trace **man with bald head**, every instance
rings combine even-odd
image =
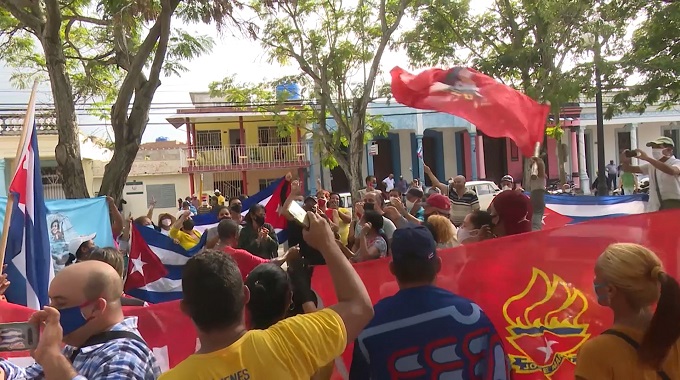
[[[122,279],[113,267],[101,261],[83,261],[65,268],[58,273],[50,284],[49,293],[51,303],[42,310],[35,313],[28,322],[41,326],[42,330],[38,345],[32,354],[37,363],[24,369],[6,361],[0,361],[0,380],[29,379],[108,380],[121,379],[150,380],[158,378],[160,371],[152,352],[141,337],[137,329],[137,317],[125,318],[122,311],[121,298],[123,291]],[[62,350],[62,342],[67,344]]]
[[[424,171],[428,176],[432,183],[433,187],[439,188],[442,192],[442,194],[447,196],[451,202],[450,219],[457,228],[462,224],[466,216],[473,211],[480,209],[479,200],[477,194],[473,191],[466,188],[466,178],[461,175],[454,177],[452,183],[448,184],[441,183],[427,165],[424,165]]]

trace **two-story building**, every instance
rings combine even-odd
[[[219,190],[226,198],[244,195],[252,195],[269,186],[272,182],[290,172],[296,177],[304,179],[308,178],[307,170],[312,166],[311,141],[306,138],[306,129],[302,126],[294,128],[291,134],[280,134],[272,117],[254,110],[246,110],[225,105],[218,100],[212,99],[208,93],[190,93],[194,108],[178,109],[176,114],[167,119],[174,127],[186,129],[188,146],[183,151],[181,166],[182,172],[188,174],[191,193],[197,192],[201,177],[203,185]]]
[[[55,114],[51,111],[45,111],[37,110],[35,120],[37,132],[38,148],[40,156],[42,180],[45,199],[65,199],[62,183],[55,156],[55,148],[58,142],[58,134]],[[0,196],[7,197],[7,189],[14,173],[14,164],[21,135],[25,114],[14,111],[6,112],[0,111]],[[81,135],[80,139],[81,145],[81,154],[88,193],[93,194],[92,169],[92,164],[94,160],[105,158],[106,154],[86,137]]]

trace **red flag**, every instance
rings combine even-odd
[[[391,85],[393,97],[400,103],[410,107],[447,113],[466,119],[488,136],[497,138],[506,137],[512,139],[526,157],[533,156],[536,143],[542,143],[549,109],[547,105],[540,104],[524,94],[472,69],[460,67],[445,70],[433,68],[415,75],[396,67],[391,70],[392,81]]]
[[[136,225],[132,224],[131,226],[130,247],[127,278],[125,283],[124,290],[136,289],[163,278],[168,273],[160,258],[156,255],[142,237],[138,230]]]
[[[273,191],[272,195],[265,206],[265,221],[270,224],[276,229],[285,229],[287,225],[287,221],[281,209],[286,199],[290,194],[291,187],[290,182],[284,177]]]
[[[556,228],[564,226],[572,222],[572,218],[566,216],[556,212],[548,207],[545,207],[544,212],[542,223],[543,223],[543,228],[546,229]]]

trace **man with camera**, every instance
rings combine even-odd
[[[646,144],[647,146],[652,148],[652,157],[650,157],[643,151],[639,149],[631,151],[627,150],[622,153],[621,158],[622,168],[624,172],[645,174],[649,176],[650,189],[649,194],[648,211],[655,211],[680,208],[680,160],[673,155],[674,145],[674,141],[668,137],[660,137],[655,140]],[[631,158],[635,158],[648,162],[637,166],[631,165]]]

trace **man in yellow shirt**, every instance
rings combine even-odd
[[[214,192],[214,194],[217,199],[217,204],[220,206],[224,206],[225,204],[226,199],[221,193],[219,189],[215,189]]]
[[[189,250],[197,245],[201,239],[201,233],[194,229],[194,222],[190,217],[190,211],[183,212],[172,226],[169,232],[169,236],[177,241],[185,250]]]
[[[160,377],[161,380],[208,380],[235,379],[266,380],[309,379],[320,368],[342,354],[348,341],[353,341],[373,316],[372,304],[364,285],[335,242],[334,235],[325,219],[313,213],[308,213],[309,229],[304,230],[304,240],[324,255],[337,295],[338,303],[326,309],[285,319],[265,330],[246,330],[245,324],[244,307],[249,300],[250,292],[244,285],[238,267],[230,256],[214,250],[207,250],[192,257],[185,266],[182,279],[183,297],[180,308],[194,321],[201,345],[199,351]]]

